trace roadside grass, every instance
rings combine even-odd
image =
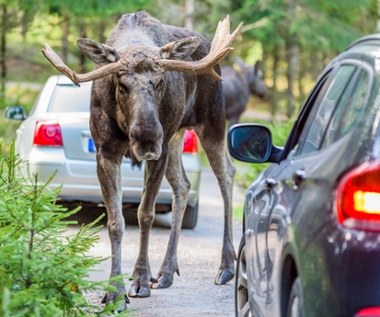
[[[242,202],[243,203],[235,204],[233,207],[233,218],[238,220],[242,220],[243,218],[243,213],[244,203]]]

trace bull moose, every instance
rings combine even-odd
[[[230,126],[236,123],[238,123],[242,114],[246,109],[249,98],[250,95],[254,95],[260,98],[264,98],[267,94],[267,89],[262,78],[261,69],[261,61],[258,61],[252,66],[245,64],[241,59],[237,58],[233,66],[222,66],[223,89],[225,98],[226,117]]]
[[[140,230],[139,252],[133,272],[133,279],[128,295],[132,297],[149,297],[151,288],[167,288],[173,283],[174,273],[180,274],[177,259],[177,247],[190,184],[182,166],[181,154],[184,131],[191,128],[195,130],[209,160],[212,169],[217,178],[224,202],[224,232],[220,267],[215,279],[215,284],[225,284],[234,277],[235,252],[232,241],[232,189],[235,170],[227,153],[225,142],[225,111],[219,63],[232,49],[231,44],[241,30],[242,22],[230,35],[230,20],[228,16],[219,23],[211,46],[204,36],[188,29],[163,24],[144,11],[123,15],[111,32],[105,44],[89,39],[77,39],[77,45],[83,54],[99,66],[86,74],[78,74],[68,68],[47,43],[42,51],[46,58],[60,71],[78,85],[82,82],[93,81],[91,95],[90,118],[90,130],[96,146],[97,172],[107,212],[107,226],[111,243],[112,259],[110,278],[121,275],[121,242],[125,226],[122,209],[120,166],[124,156],[129,157],[135,167],[146,161],[144,187],[137,214]],[[155,214],[154,206],[157,193],[164,175],[170,184],[173,192],[171,232],[164,260],[156,278],[151,275],[148,253],[149,237]],[[111,280],[116,289],[107,293],[104,300],[108,304],[119,298],[126,296],[118,310],[125,309],[127,300],[124,282]]]

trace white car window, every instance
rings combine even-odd
[[[72,84],[58,84],[54,90],[51,100],[49,105],[48,112],[89,112],[90,106],[91,85],[82,85],[78,87]]]

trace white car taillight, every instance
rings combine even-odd
[[[33,145],[42,146],[63,146],[62,134],[59,123],[55,120],[49,120],[45,121],[37,121],[36,123],[33,142]]]
[[[183,153],[197,154],[198,152],[198,138],[194,130],[186,130],[184,137],[183,146]]]

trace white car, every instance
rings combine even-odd
[[[94,143],[89,130],[89,116],[91,83],[84,83],[79,87],[75,86],[69,79],[61,75],[56,75],[49,78],[40,93],[30,114],[26,116],[23,108],[19,106],[11,106],[6,109],[6,118],[23,121],[17,131],[15,146],[20,158],[28,162],[30,174],[38,174],[39,181],[46,181],[55,173],[51,186],[62,186],[60,197],[63,202],[89,202],[98,204],[103,202],[100,186],[97,177],[95,151]],[[199,191],[201,168],[198,140],[194,131],[190,130],[185,133],[182,159],[187,175],[191,183],[188,204],[183,221],[183,228],[194,228],[197,222]],[[127,205],[137,205],[140,201],[143,186],[144,168],[131,168],[131,163],[129,159],[124,159],[122,167],[123,202]],[[172,191],[166,179],[164,178],[157,199],[156,212],[167,212],[171,211]]]

